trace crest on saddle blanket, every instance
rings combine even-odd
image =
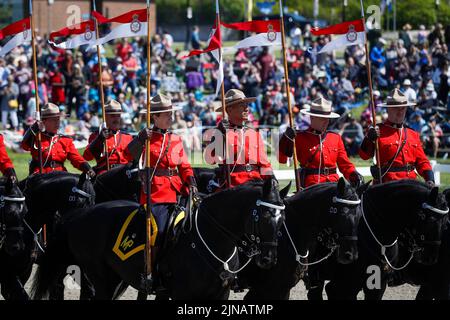
[[[128,214],[120,229],[114,246],[112,250],[123,262],[135,254],[145,249],[145,231],[141,232],[145,229],[145,218],[146,206],[144,206],[142,211],[142,207],[135,210]],[[154,246],[158,232],[158,228],[153,215],[151,216],[151,235],[150,240],[151,246]],[[177,216],[173,224],[175,226],[181,221],[182,221],[185,215],[183,210]]]

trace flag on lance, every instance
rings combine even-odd
[[[206,48],[202,50],[192,50],[188,55],[183,57],[183,59],[194,56],[210,52],[214,58],[219,64],[219,66],[217,78],[217,82],[215,95],[217,96],[219,92],[221,84],[224,78],[223,67],[223,60],[222,55],[220,52],[222,46],[221,41],[220,27],[218,27],[218,23],[216,21],[210,33]]]
[[[194,56],[210,52],[219,63],[219,51],[222,45],[221,44],[221,39],[220,28],[217,27],[217,21],[216,21],[210,33],[206,48],[202,50],[194,50],[190,51],[188,55],[183,57],[183,59],[193,56]]]
[[[109,19],[101,19],[105,18],[96,12],[93,12],[94,17],[96,18],[100,24],[111,23],[116,23],[119,25],[112,29],[109,33],[98,39],[96,44],[99,45],[106,43],[112,40],[121,38],[134,37],[147,36],[147,9],[140,9],[138,10],[133,10],[116,17]]]
[[[231,29],[243,31],[247,31],[253,33],[257,34],[244,39],[240,41],[232,47],[236,49],[252,47],[263,46],[281,46],[281,28],[279,18],[274,20],[269,20],[265,21],[261,20],[257,20],[245,22],[231,23],[221,23],[225,27]]]
[[[3,57],[15,48],[21,45],[32,41],[32,34],[30,25],[31,25],[30,21],[30,17],[27,18],[17,21],[11,24],[0,30],[0,41],[5,39],[11,37],[4,45],[5,46],[0,47],[0,57]]]
[[[58,48],[65,49],[73,49],[83,45],[94,46],[97,40],[94,19],[89,19],[91,20],[84,21],[78,24],[73,25],[51,33],[48,40],[50,44]],[[99,14],[100,13],[95,12],[97,14],[97,18],[99,22],[107,19]],[[91,14],[94,15],[94,12]]]
[[[363,19],[359,19],[353,21],[345,22],[320,29],[312,29],[311,33],[316,36],[327,35],[338,35],[337,37],[323,47],[318,53],[328,52],[344,47],[349,46],[361,44],[361,45],[365,45],[365,28],[364,24]]]

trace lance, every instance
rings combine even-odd
[[[150,145],[151,147],[150,139],[147,138],[146,143],[146,148],[145,150],[146,154],[145,158],[146,162],[146,228],[146,239],[144,259],[145,259],[145,272],[147,280],[151,281],[152,277],[151,239],[152,230],[152,226],[151,193],[150,170]],[[151,62],[151,55],[150,22],[150,0],[147,0],[147,116],[146,123],[148,129],[151,125],[151,116],[150,84]],[[147,295],[149,293],[147,290]]]
[[[101,105],[102,107],[102,115],[103,125],[106,129],[106,115],[105,110],[104,91],[103,87],[102,70],[101,58],[100,45],[97,44],[97,46],[98,70],[99,74],[98,76]],[[104,145],[104,152],[106,159],[107,171],[109,171],[110,167],[109,161],[109,157],[107,145],[107,141],[105,138]],[[94,19],[96,34],[96,38],[98,41],[99,37],[99,33],[98,22],[96,18],[92,17]],[[93,10],[96,11],[96,4],[95,0],[92,1]]]
[[[33,10],[33,2],[34,1],[30,0],[29,4],[30,10],[30,23],[32,35],[32,45],[33,67],[33,73],[35,88],[36,113],[36,120],[39,121],[41,120],[40,109],[40,103],[38,91],[37,63],[36,54],[36,39],[34,23]],[[41,139],[42,139],[40,130],[39,129],[36,135],[38,154],[39,169],[39,173],[42,174],[43,170],[42,155],[42,146]],[[47,232],[46,223],[43,226],[43,238],[44,246],[46,246],[47,240]]]
[[[30,0],[29,4],[30,8],[30,20],[32,36],[32,42],[33,64],[33,72],[35,88],[36,112],[36,120],[39,121],[41,120],[40,111],[40,103],[38,91],[37,63],[36,54],[36,38],[34,25],[33,8],[33,0]],[[41,134],[38,130],[37,137],[38,158],[39,166],[39,173],[42,173],[43,169],[42,158]]]
[[[360,0],[361,6],[361,15],[364,28],[364,35],[365,39],[364,40],[365,46],[366,64],[368,79],[369,91],[370,97],[371,111],[372,121],[374,128],[376,125],[376,116],[374,99],[373,94],[373,89],[371,71],[371,66],[368,47],[367,38],[367,34],[365,20],[365,15],[364,11],[363,0]],[[376,163],[378,170],[380,179],[378,183],[382,183],[382,175],[380,159],[378,138],[375,142],[375,149]]]
[[[226,181],[229,188],[231,187],[231,183],[230,170],[228,164],[228,157],[227,136],[227,132],[225,132],[224,139],[224,148],[225,162],[224,166],[225,166]],[[219,82],[221,80],[221,91],[222,113],[222,117],[224,121],[226,118],[226,113],[225,94],[224,83],[223,79],[218,79]],[[218,70],[223,74],[223,62],[222,41],[221,32],[219,32],[220,37],[219,40],[220,45],[219,52],[219,68],[222,68],[222,70]],[[217,28],[221,28],[221,24],[219,6],[219,0],[216,0],[216,18]]]
[[[290,127],[295,130],[295,126],[292,109],[291,102],[291,94],[290,90],[288,70],[286,49],[285,36],[284,21],[284,17],[282,5],[282,0],[279,0],[280,12],[280,19],[282,42],[282,46],[284,66],[284,72],[285,86],[287,97],[289,117],[289,121]],[[300,178],[298,170],[298,162],[296,148],[295,137],[294,139],[294,144],[293,161],[294,165],[295,177],[297,191],[301,190]]]

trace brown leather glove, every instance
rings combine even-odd
[[[89,178],[94,178],[96,174],[94,170],[92,168],[88,162],[84,162],[81,167],[83,172],[86,173]]]
[[[138,138],[141,144],[143,145],[145,144],[147,139],[151,139],[152,133],[151,129],[147,128],[143,128],[138,134]]]
[[[380,136],[380,131],[378,126],[374,127],[371,127],[369,128],[367,133],[367,137],[370,141],[375,142]]]

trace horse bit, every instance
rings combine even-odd
[[[283,222],[284,227],[295,253],[297,263],[303,266],[308,266],[318,264],[329,258],[339,246],[336,241],[339,239],[339,234],[333,232],[333,231],[330,227],[324,228],[317,236],[317,241],[330,250],[324,257],[316,261],[312,262],[307,262],[303,263],[300,259],[307,259],[309,256],[309,250],[307,250],[305,255],[300,255],[294,243],[287,227],[285,223]],[[361,204],[361,200],[352,200],[339,198],[335,196],[332,199],[333,203],[337,203],[344,204],[351,206],[357,206]],[[331,206],[329,210],[330,213],[335,214],[338,212],[338,208]],[[348,208],[344,206],[344,212],[347,213],[348,212]],[[344,237],[344,238],[352,240],[354,237]]]
[[[401,267],[394,267],[391,263],[386,255],[386,249],[392,247],[396,245],[398,241],[398,236],[392,244],[387,245],[383,245],[378,239],[375,235],[366,218],[364,212],[363,205],[361,205],[362,215],[366,225],[373,238],[378,244],[381,248],[381,253],[389,267],[395,271],[399,271],[407,267],[412,260],[415,253],[423,250],[423,247],[419,246],[416,241],[415,237],[411,235],[409,231],[406,228],[409,238],[409,243],[408,250],[411,254],[407,262]],[[449,208],[442,210],[432,206],[424,202],[422,205],[422,209],[429,210],[434,213],[444,216],[449,213]],[[421,234],[421,240],[424,240],[424,236]]]
[[[237,274],[246,267],[254,256],[260,253],[260,251],[252,246],[251,247],[251,251],[247,255],[248,259],[246,263],[242,267],[237,270],[233,271],[229,269],[229,264],[228,264],[238,251],[238,247],[235,246],[233,252],[229,258],[225,261],[219,258],[211,249],[206,242],[202,236],[198,227],[198,207],[195,216],[195,225],[197,233],[200,239],[203,244],[207,249],[212,256],[223,265],[224,270],[232,274]],[[285,209],[284,205],[280,206],[260,200],[256,200],[256,206],[259,207],[263,206],[277,210],[273,216],[277,222],[281,217],[281,211]],[[260,243],[260,238],[252,233],[249,237],[251,244],[256,243],[255,246]],[[258,223],[259,219],[258,210],[254,209],[252,213],[254,225]],[[193,248],[195,248],[195,244],[193,244]]]

